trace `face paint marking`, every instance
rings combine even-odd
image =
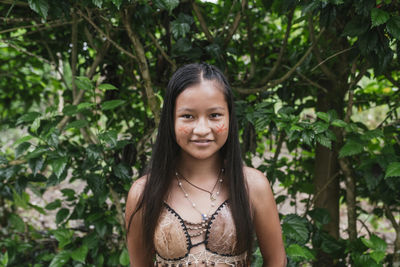
[[[220,134],[226,131],[227,129],[224,124],[219,124],[221,125],[217,125],[216,127],[216,131],[219,135]]]
[[[185,134],[189,134],[190,132],[190,130],[188,126],[182,126],[178,128],[178,131],[182,133],[183,132]]]

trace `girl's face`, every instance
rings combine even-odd
[[[174,114],[174,126],[177,143],[186,155],[196,159],[206,159],[218,155],[218,152],[225,143],[228,137],[229,127],[229,109],[221,86],[216,81],[203,80],[202,82],[187,88],[179,94],[176,100]]]

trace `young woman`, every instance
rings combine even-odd
[[[268,181],[262,173],[256,170],[242,165],[238,134],[237,121],[235,116],[232,92],[226,78],[216,67],[205,64],[189,64],[178,69],[172,77],[167,88],[156,142],[153,151],[148,173],[133,184],[128,195],[126,210],[127,242],[131,265],[136,267],[155,266],[249,266],[255,232],[264,262],[263,266],[286,266],[286,259],[277,209]]]

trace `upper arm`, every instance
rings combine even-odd
[[[142,209],[137,210],[138,205],[146,182],[146,177],[142,177],[134,182],[129,191],[127,198],[126,205],[125,218],[125,222],[127,233],[127,246],[130,259],[131,267],[146,266],[148,265],[144,256],[146,252],[143,245],[143,236],[142,213]]]
[[[249,192],[249,197],[253,215],[253,222],[259,245],[260,251],[263,257],[264,265],[262,266],[286,266],[286,256],[283,243],[281,229],[278,212],[273,194],[269,183],[266,177],[260,172],[258,170],[246,167],[245,170],[245,178],[246,176]]]

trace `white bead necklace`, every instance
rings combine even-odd
[[[176,176],[178,183],[178,185],[184,194],[185,198],[190,202],[192,207],[198,212],[199,212],[202,217],[202,221],[206,221],[209,219],[209,215],[212,208],[215,207],[215,202],[220,193],[221,187],[222,189],[223,178],[221,178],[221,174],[225,171],[222,168],[221,171],[216,183],[212,190],[213,191],[209,191],[201,188],[191,183],[185,178],[177,172],[176,171]],[[197,207],[196,203],[191,199],[189,195],[184,188],[182,183],[180,179],[180,177],[184,178],[187,182],[196,188],[209,193],[210,194],[211,206],[210,210],[206,213],[201,212]],[[217,186],[216,186],[219,181],[219,185],[214,198],[214,194],[213,192]]]

